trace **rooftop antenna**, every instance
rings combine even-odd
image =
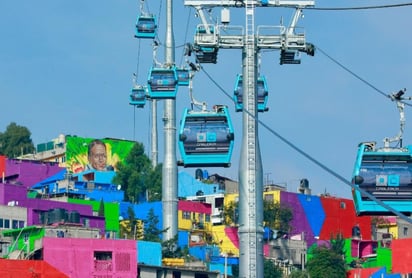
[[[392,101],[396,101],[397,107],[399,111],[400,115],[400,129],[399,133],[395,136],[391,138],[387,137],[383,139],[384,144],[384,148],[390,148],[390,143],[397,142],[399,142],[399,147],[403,148],[402,147],[402,138],[405,125],[405,115],[404,110],[405,104],[404,100],[412,100],[412,98],[410,97],[403,97],[406,91],[406,87],[404,89],[392,94],[389,96]]]

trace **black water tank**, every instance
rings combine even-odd
[[[50,224],[62,222],[66,222],[67,220],[67,210],[60,208],[56,208],[48,211],[48,224]]]
[[[203,178],[203,171],[200,169],[196,169],[195,174],[196,181],[197,180],[202,180]]]
[[[76,211],[71,211],[68,215],[68,222],[71,223],[80,223],[80,213]]]
[[[302,179],[300,182],[300,187],[303,188],[309,188],[309,181],[306,179]]]
[[[361,238],[361,231],[359,226],[357,225],[355,226],[353,226],[352,231],[352,237],[355,238]]]
[[[40,215],[40,223],[44,225],[47,225],[48,223],[48,212],[41,212]]]

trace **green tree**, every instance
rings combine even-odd
[[[10,158],[15,158],[21,155],[29,153],[33,153],[35,149],[31,137],[31,133],[28,128],[21,126],[17,125],[16,123],[12,122],[7,127],[5,132],[0,134],[0,154],[4,155]]]
[[[288,207],[282,205],[278,202],[264,201],[263,206],[263,215],[264,221],[269,228],[278,230],[284,233],[288,233],[291,229],[290,222],[293,218],[293,214],[292,210]],[[227,225],[238,224],[238,202],[231,201],[224,207],[223,214],[224,223]]]
[[[299,269],[296,269],[292,270],[290,274],[286,277],[291,278],[309,278],[309,276],[308,272],[304,270],[305,271],[303,271]]]
[[[146,187],[148,199],[148,201],[161,201],[162,197],[162,164],[158,164],[151,172],[148,176],[146,180],[147,185],[151,185]]]
[[[122,238],[129,239],[133,239],[134,237],[134,233],[137,221],[135,217],[135,214],[132,206],[129,206],[127,211],[128,215],[128,222],[125,221],[120,227],[120,237]]]
[[[157,242],[161,242],[161,238],[160,236],[167,230],[161,230],[158,228],[159,220],[157,215],[155,215],[154,210],[155,209],[151,208],[148,213],[147,218],[144,222],[144,240],[147,241]]]
[[[176,234],[173,238],[162,242],[162,257],[165,258],[179,258],[183,256],[182,251],[180,247],[177,247],[178,238]]]
[[[345,247],[344,249],[345,243],[345,241],[343,237],[342,233],[338,233],[335,237],[332,234],[331,238],[331,250],[335,252],[336,254],[341,255],[344,259],[345,251]]]
[[[332,248],[329,248],[322,246],[314,249],[313,253],[313,257],[308,261],[307,266],[307,270],[310,276],[310,277],[325,278],[346,278],[345,261],[342,255],[335,252]]]
[[[293,214],[292,210],[288,207],[282,205],[278,202],[267,201],[265,200],[263,204],[264,206],[263,211],[264,209],[263,215],[264,221],[266,226],[272,229],[275,229],[283,233],[287,233],[291,230],[290,222],[293,218]]]
[[[223,209],[223,221],[225,225],[237,224],[238,222],[238,202],[230,201]]]
[[[264,278],[282,278],[282,269],[276,265],[275,264],[273,261],[265,259],[264,262]]]
[[[102,216],[103,217],[105,216],[105,212],[104,203],[103,199],[101,199],[98,212],[98,216]]]
[[[139,196],[145,195],[149,197],[149,201],[156,200],[161,200],[161,172],[162,166],[159,165],[153,169],[150,160],[144,152],[144,148],[142,143],[136,143],[123,163],[121,162],[116,165],[118,170],[113,180],[113,183],[122,185],[122,188],[125,192],[125,201],[129,201],[135,203],[137,202]]]

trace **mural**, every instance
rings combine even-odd
[[[116,164],[119,162],[123,162],[129,153],[135,143],[131,141],[112,139],[100,139],[66,136],[66,162],[67,170],[72,173],[77,173],[88,170],[105,171],[116,171]]]

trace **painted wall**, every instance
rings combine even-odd
[[[6,158],[7,160],[6,156],[2,155],[0,155],[0,176],[1,178],[6,175]]]
[[[99,228],[103,234],[105,231],[105,218],[93,215],[92,205],[74,204],[50,200],[38,199],[33,199],[27,198],[26,193],[27,189],[24,187],[11,184],[0,184],[0,204],[6,204],[11,201],[18,201],[18,206],[25,207],[27,208],[27,226],[40,224],[40,214],[54,208],[60,208],[65,209],[70,212],[72,211],[76,211],[80,213],[81,221],[87,220],[90,228]]]
[[[21,250],[25,252],[25,254],[29,254],[30,252],[34,251],[36,246],[35,244],[37,240],[41,239],[44,235],[44,229],[39,227],[32,226],[26,227],[22,229],[17,229],[4,231],[3,234],[5,236],[11,236],[13,239],[13,243],[8,251],[10,253],[16,250]]]
[[[392,272],[395,273],[399,273],[403,274],[412,273],[412,239],[410,238],[408,239],[397,239],[392,241]]]
[[[161,266],[162,264],[162,248],[161,243],[155,242],[151,242],[137,240],[137,250],[139,250],[138,255],[138,264]]]
[[[367,240],[371,240],[371,216],[366,216],[358,217],[356,214],[353,202],[352,200],[340,198],[330,197],[324,197],[320,198],[325,215],[325,220],[322,227],[320,234],[320,239],[329,240],[331,236],[341,232],[344,238],[352,238],[352,228],[358,223],[361,231],[362,239]]]
[[[293,214],[293,218],[290,224],[292,228],[291,232],[289,234],[289,238],[297,235],[303,235],[307,242],[309,247],[316,240],[310,224],[308,219],[305,213],[304,207],[303,207],[299,198],[299,194],[288,192],[280,192],[280,202],[282,206],[291,208]],[[318,213],[322,213],[319,210]]]
[[[64,169],[64,168],[59,167],[57,163],[42,162],[36,161],[31,161],[11,159],[6,159],[6,176],[18,175],[17,180],[19,184],[27,188],[28,188],[40,181],[45,179],[55,174]]]
[[[378,269],[380,268],[370,268],[366,269],[359,268],[355,269],[354,269],[347,271],[347,275],[346,278],[370,278],[372,274],[380,270]]]
[[[96,139],[92,138],[86,138],[74,136],[66,136],[66,166],[69,172],[74,173],[78,173],[86,170],[88,163],[89,165],[88,156],[88,148],[90,143]],[[132,148],[136,142],[116,139],[110,139],[106,138],[100,140],[106,145],[106,164],[111,166],[112,170],[116,170],[116,164],[123,161],[127,156]]]
[[[119,203],[104,202],[104,211],[105,225],[105,229],[106,231],[110,231],[119,232]],[[93,211],[98,213],[100,208],[101,202],[99,201],[84,200],[78,199],[69,199],[68,202],[72,204],[76,204],[87,205],[91,206]]]
[[[377,265],[381,267],[385,267],[386,268],[388,273],[392,273],[392,249],[388,248],[386,248],[378,247],[376,253],[377,251]]]
[[[44,260],[67,275],[72,278],[95,277],[106,277],[133,278],[137,277],[137,254],[136,241],[128,240],[111,240],[60,238],[49,238],[45,237],[43,241],[44,250],[43,251]],[[112,255],[103,258],[95,257],[99,254],[103,253]]]
[[[45,261],[33,260],[14,260],[0,259],[0,277],[17,278],[30,278],[37,277],[60,278],[68,278],[68,276],[53,267]]]

